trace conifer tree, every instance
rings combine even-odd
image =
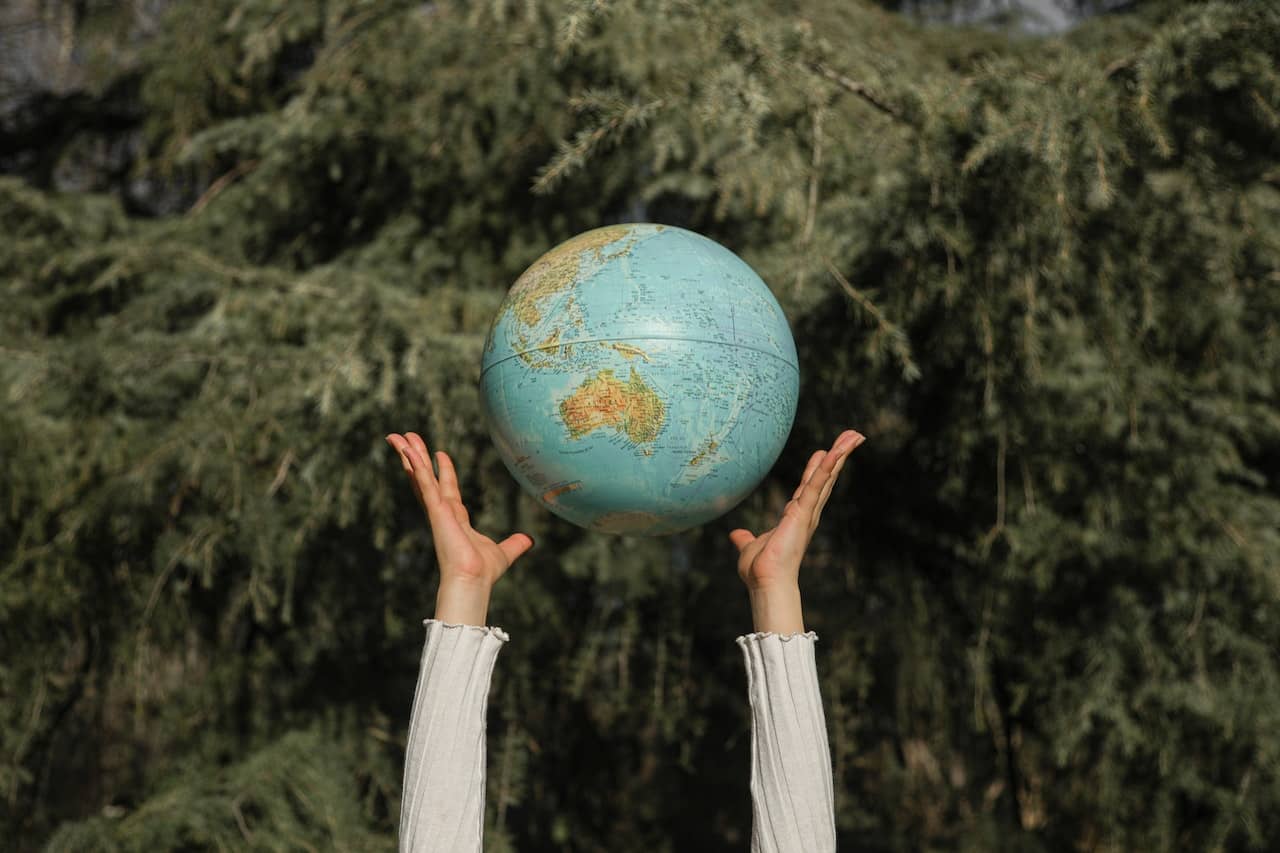
[[[840,846],[868,850],[1268,849],[1280,835],[1280,523],[1280,15],[1263,3],[1146,3],[1050,39],[918,25],[868,3],[657,0],[490,2],[211,0],[173,3],[155,33],[90,94],[136,110],[134,179],[173,186],[182,210],[142,212],[123,192],[55,192],[47,169],[0,179],[0,835],[33,850],[394,848],[406,722],[435,575],[427,529],[382,436],[415,428],[456,457],[477,528],[530,531],[540,545],[495,590],[490,619],[510,632],[490,696],[487,850],[743,850],[751,828],[745,685],[732,639],[751,623],[724,534],[776,514],[808,452],[850,425],[869,436],[828,509],[801,579],[807,624],[822,637],[818,663],[833,753]],[[484,333],[508,285],[540,253],[583,229],[636,218],[685,226],[722,241],[759,270],[787,310],[800,350],[803,385],[798,424],[773,476],[729,517],[670,540],[630,540],[587,534],[549,516],[515,487],[488,441],[475,392]]]

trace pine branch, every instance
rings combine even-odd
[[[643,103],[633,102],[613,104],[609,116],[593,128],[580,131],[571,142],[561,142],[556,157],[540,171],[532,186],[533,194],[549,194],[564,179],[578,169],[583,168],[596,151],[621,141],[627,130],[644,124],[665,104],[662,98]],[[597,96],[586,95],[575,103],[581,109],[598,106],[601,99]]]
[[[812,149],[807,204],[801,242],[801,253],[806,253],[811,242],[816,220],[821,172],[822,150],[822,124],[825,108],[820,106],[812,111]],[[806,269],[806,264],[798,264],[793,290],[797,292],[803,287]]]
[[[825,78],[835,83],[843,89],[859,97],[876,109],[900,122],[909,123],[901,109],[891,104],[884,98],[865,84],[852,79],[823,63],[813,63],[809,68]]]
[[[912,357],[909,343],[905,334],[898,326],[890,321],[872,301],[854,287],[829,259],[823,258],[824,262],[828,270],[840,287],[875,320],[881,333],[885,334],[889,341],[889,346],[900,362],[903,378],[910,383],[922,375],[920,369]]]
[[[241,162],[214,181],[196,201],[187,212],[188,216],[197,214],[214,198],[233,182],[257,167],[260,161],[256,159]]]

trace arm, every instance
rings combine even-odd
[[[753,804],[752,853],[825,853],[836,850],[836,837],[831,759],[815,660],[815,644],[818,638],[814,632],[779,633],[759,630],[736,639],[743,653],[751,712],[751,793]]]
[[[458,489],[456,473],[447,453],[436,453],[440,473],[437,481],[423,440],[412,432],[406,437],[391,435],[387,440],[397,450],[430,523],[441,573],[434,618],[425,620],[426,634],[407,741],[400,824],[400,850],[424,853],[481,853],[486,771],[485,723],[490,680],[498,653],[509,638],[501,628],[485,626],[492,587],[516,559],[534,544],[530,536],[516,533],[499,544],[472,529]]]
[[[837,850],[831,760],[814,654],[817,634],[804,631],[798,576],[800,561],[816,526],[822,509],[848,454],[866,439],[855,432],[842,433],[829,452],[819,451],[812,456],[800,483],[776,528],[757,536],[739,528],[729,535],[739,551],[739,573],[748,589],[756,633],[736,638],[744,656],[752,718],[752,759],[751,790],[753,805],[752,853],[824,853]]]
[[[489,589],[442,581],[437,597],[436,618],[425,620],[426,634],[406,747],[400,827],[401,851],[482,851],[486,771],[486,713],[490,680],[498,653],[509,638],[501,628],[482,627],[486,620]]]

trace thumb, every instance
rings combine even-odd
[[[534,540],[525,533],[515,533],[498,543],[500,549],[507,559],[509,566],[534,546]]]
[[[756,539],[755,535],[745,529],[733,529],[729,534],[729,538],[739,551],[743,549]]]

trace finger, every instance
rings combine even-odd
[[[388,441],[400,456],[406,471],[412,472],[412,466],[407,452],[410,448],[409,442],[402,436],[398,434],[393,434],[388,437]]]
[[[801,491],[825,456],[827,451],[819,450],[812,454],[805,468],[800,482],[792,497],[794,499],[798,497]]]
[[[423,439],[416,432],[408,432],[406,436],[411,460],[414,464],[414,473],[425,497],[430,501],[438,501],[440,497],[440,488],[433,468],[429,451]]]
[[[526,534],[520,533],[515,533],[498,543],[501,550],[508,561],[508,566],[534,546],[534,540]]]
[[[440,500],[440,489],[439,484],[435,482],[435,474],[431,472],[431,461],[422,458],[421,453],[411,444],[405,444],[404,452],[413,467],[413,481],[422,497],[422,506],[434,525],[436,507],[444,507],[444,501]]]
[[[792,497],[784,507],[782,516],[798,511],[800,497],[813,480],[814,475],[818,473],[822,463],[829,455],[827,450],[819,450],[812,455],[807,465],[801,482]]]
[[[408,442],[398,434],[390,434],[386,438],[389,445],[396,451],[400,458],[403,470],[409,475],[409,482],[419,502],[425,508],[422,492],[414,474],[413,466],[408,455]]]
[[[845,430],[836,438],[830,452],[842,452],[853,449],[865,440],[866,437],[854,430]]]
[[[439,469],[439,483],[442,497],[448,500],[455,500],[461,503],[461,498],[458,480],[455,468],[450,457],[443,451],[436,451],[436,457]]]
[[[850,451],[846,451],[841,457],[836,466],[827,478],[820,491],[813,513],[812,525],[815,529],[819,522],[821,514],[827,502]]]
[[[865,442],[865,437],[855,433],[856,438],[852,439],[849,447],[842,452],[836,465],[821,490],[814,514],[813,524],[816,529],[820,516],[837,481],[840,473],[851,453]]]
[[[756,539],[755,535],[744,529],[734,529],[729,534],[730,539],[740,552]]]
[[[456,472],[450,457],[443,451],[437,451],[436,456],[439,467],[439,480],[442,498],[457,519],[464,525],[470,526],[470,519],[469,512],[463,503],[459,492]]]
[[[830,451],[826,453],[817,469],[813,473],[791,504],[788,505],[788,510],[798,511],[807,516],[811,516],[818,504],[818,499],[831,476],[844,454],[842,443],[846,436],[842,435],[833,445]]]
[[[414,432],[407,432],[405,436],[408,444],[414,448],[425,460],[430,460],[431,456],[427,446],[425,442],[420,435]]]
[[[385,438],[388,444],[396,451],[400,458],[404,469],[407,473],[412,473],[412,467],[409,460],[404,451],[404,447],[407,443],[405,439],[398,434],[389,434]]]
[[[842,435],[836,444],[841,448],[836,452],[836,464],[829,473],[825,481],[822,485],[818,503],[819,511],[829,495],[836,480],[848,457],[865,439],[857,434],[853,433],[857,438],[846,438]]]

